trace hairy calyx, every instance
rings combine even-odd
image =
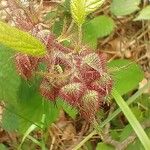
[[[101,105],[105,102],[105,98],[109,95],[112,88],[112,80],[109,74],[107,73],[106,58],[105,54],[97,53],[89,49],[83,50],[77,53],[72,49],[68,48],[64,46],[56,40],[55,36],[48,31],[43,28],[38,21],[34,22],[28,15],[23,14],[17,9],[15,13],[13,7],[18,8],[17,3],[8,3],[13,16],[17,14],[16,18],[15,23],[17,27],[31,34],[36,37],[40,40],[46,45],[47,49],[47,55],[42,58],[36,58],[22,54],[17,54],[15,58],[17,69],[19,73],[23,78],[27,80],[33,76],[33,72],[38,72],[38,64],[42,62],[46,65],[46,72],[40,73],[43,79],[42,80],[39,89],[40,93],[47,99],[55,101],[57,97],[61,97],[65,101],[74,107],[78,109],[80,113],[87,121],[92,122],[95,118],[97,112]],[[7,2],[14,2],[14,0],[10,0]]]
[[[72,49],[68,53],[64,51],[65,47],[63,47],[60,43],[56,43],[64,48],[62,49],[51,45],[53,44],[53,39],[50,45],[47,45],[48,49],[46,50],[48,51],[47,56],[39,60],[46,64],[47,68],[43,75],[43,79],[39,87],[41,95],[50,100],[55,101],[57,97],[61,97],[65,101],[74,107],[78,109],[80,113],[87,121],[92,122],[95,118],[97,112],[101,105],[105,102],[105,98],[109,95],[112,88],[112,80],[107,71],[106,60],[106,56],[103,54],[93,52],[90,50],[86,50],[76,53]],[[35,71],[34,67],[30,71],[32,70]]]

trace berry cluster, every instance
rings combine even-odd
[[[87,121],[92,122],[97,112],[101,105],[105,102],[105,98],[109,95],[112,88],[112,78],[108,75],[107,71],[106,62],[106,58],[105,54],[97,53],[90,50],[89,49],[81,50],[77,52],[74,50],[66,47],[59,43],[56,39],[52,34],[43,32],[42,28],[39,28],[40,26],[36,24],[36,25],[28,19],[24,20],[24,24],[20,22],[20,19],[16,19],[16,26],[28,32],[39,39],[46,45],[47,49],[47,55],[42,58],[36,58],[22,54],[17,54],[15,58],[17,69],[20,75],[26,80],[32,77],[33,73],[37,70],[39,62],[46,64],[46,72],[42,73],[43,77],[39,89],[40,93],[47,99],[55,101],[57,97],[61,97],[63,99],[68,103],[79,110],[80,113]],[[29,23],[29,27],[27,26]]]
[[[42,62],[46,64],[47,67],[46,72],[43,73],[43,79],[40,86],[40,92],[45,98],[50,100],[55,101],[57,97],[61,97],[63,99],[72,106],[77,108],[85,119],[91,122],[94,118],[99,108],[105,101],[106,96],[109,95],[112,88],[112,81],[111,77],[107,73],[106,62],[106,58],[105,54],[96,53],[89,50],[84,50],[79,52],[75,52],[66,48],[55,40],[51,36],[47,36],[47,55],[41,59],[39,59],[23,55],[16,56],[17,68],[22,77],[28,79],[32,76],[32,72],[36,70],[38,62]]]

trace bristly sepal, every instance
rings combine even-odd
[[[79,109],[80,109],[80,112],[81,114],[84,118],[86,120],[91,123],[93,123],[91,122],[95,119],[96,113],[97,113],[100,106],[102,102],[102,100],[98,92],[94,90],[88,90],[86,91],[85,92],[83,96],[82,96]]]
[[[80,103],[80,99],[84,93],[86,87],[81,83],[72,83],[68,84],[61,88],[60,93],[60,97],[67,101],[68,103],[74,106],[76,106]]]
[[[26,80],[31,78],[33,74],[33,73],[36,69],[38,65],[39,59],[34,57],[29,56],[25,54],[17,54],[15,57],[15,62],[17,70],[20,76]]]
[[[18,8],[17,2],[16,4],[14,0],[9,0],[8,2],[12,14],[15,18],[15,26],[29,33],[33,36],[39,39],[45,46],[47,51],[46,55],[41,58],[31,57],[25,54],[17,54],[15,58],[16,66],[19,74],[26,80],[30,79],[33,75],[34,72],[38,71],[38,66],[39,62],[45,64],[46,66],[45,72],[41,74],[42,80],[39,89],[39,91],[43,97],[54,102],[55,102],[57,97],[61,98],[70,105],[78,109],[82,117],[87,121],[91,123],[96,117],[96,115],[99,109],[106,101],[106,97],[109,97],[113,86],[113,82],[111,76],[108,74],[106,62],[107,62],[107,57],[105,54],[98,52],[94,52],[91,50],[86,48],[78,52],[76,52],[73,48],[69,48],[65,46],[57,40],[55,35],[48,31],[38,22],[33,19],[24,12],[24,17]],[[14,10],[16,10],[16,14]]]

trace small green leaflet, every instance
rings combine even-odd
[[[75,119],[78,113],[78,110],[63,100],[59,98],[58,98],[56,102],[57,107],[61,109],[62,107],[64,111],[73,119]]]
[[[135,17],[135,21],[138,20],[150,20],[150,5],[148,5],[148,6],[141,10],[139,15],[136,19]]]
[[[101,6],[105,1],[106,0],[86,0],[85,7],[86,14],[92,13],[93,12]]]
[[[34,56],[44,56],[46,53],[46,49],[44,45],[40,41],[29,34],[18,29],[14,27],[12,27],[5,23],[0,21],[0,43],[9,47],[19,52],[25,53]]]
[[[78,25],[78,26],[82,25],[85,21],[86,16],[90,13],[94,11],[100,7],[104,2],[106,0],[71,0],[70,5],[71,9],[71,13],[74,20]]]
[[[71,9],[71,13],[74,20],[79,26],[83,24],[85,20],[86,16],[85,7],[85,0],[71,0],[71,4],[70,2],[71,6],[70,4]]]
[[[113,19],[107,16],[101,15],[97,17],[96,17],[93,19],[89,21],[83,25],[83,41],[87,43],[87,44],[93,48],[95,48],[97,44],[97,39],[100,38],[107,36],[112,33],[115,28],[115,24],[113,20],[111,20]]]
[[[121,68],[117,71],[117,70],[111,73],[111,71],[109,72],[113,75],[112,76],[114,83],[114,87],[116,88],[120,95],[123,95],[129,92],[138,87],[140,80],[141,82],[144,76],[144,74],[140,66],[135,63],[128,60],[122,59],[117,59],[119,60],[114,60],[108,63],[108,66],[110,70],[114,68]],[[122,66],[127,66],[124,69],[120,67],[124,67]]]
[[[113,14],[117,16],[121,16],[128,15],[136,11],[136,10],[140,10],[139,9],[138,5],[140,4],[141,0],[113,0],[111,4],[111,5],[110,9]]]

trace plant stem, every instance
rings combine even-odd
[[[78,28],[78,40],[77,51],[80,51],[82,46],[82,25],[79,25]]]
[[[69,34],[71,31],[74,25],[74,20],[72,20],[69,27],[66,32],[66,34]]]

